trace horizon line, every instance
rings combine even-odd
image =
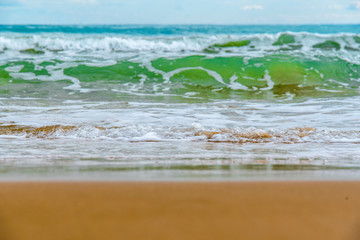
[[[81,24],[83,23],[73,24],[54,24],[50,23],[46,24],[34,23],[18,23],[8,24],[0,23],[0,26],[137,26],[174,26],[312,26],[323,25],[321,26],[328,25],[360,25],[360,21],[359,23],[302,23],[294,24],[296,23],[282,24],[271,23],[269,24],[229,24],[207,23],[183,23],[185,24],[177,23],[171,23],[167,24],[159,23],[107,23],[103,24],[99,23],[91,23]]]

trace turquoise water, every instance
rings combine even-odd
[[[244,26],[198,25],[121,25],[101,26],[0,25],[0,179],[38,178],[63,179],[195,179],[315,179],[358,178],[360,165],[360,130],[359,125],[360,93],[360,25]]]
[[[83,34],[110,34],[135,35],[178,35],[182,36],[187,35],[198,35],[202,34],[207,35],[233,34],[240,35],[261,33],[259,34],[273,34],[290,31],[291,32],[305,32],[319,34],[350,33],[359,33],[360,24],[341,25],[337,25],[331,24],[333,25],[64,25],[0,25],[0,32],[23,33],[29,33],[33,34],[42,33],[60,33]]]

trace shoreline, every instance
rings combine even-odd
[[[39,239],[199,239],[327,239],[358,239],[360,235],[360,181],[295,181],[209,182],[109,182],[46,181],[48,182],[0,182],[0,239],[6,240]]]

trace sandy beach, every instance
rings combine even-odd
[[[325,182],[4,182],[0,183],[0,240],[54,239],[201,239],[324,239],[328,240],[343,239],[355,240],[360,238],[360,182]]]

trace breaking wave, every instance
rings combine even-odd
[[[44,54],[48,52],[82,53],[83,52],[112,52],[116,53],[127,52],[132,52],[136,53],[143,52],[172,52],[176,53],[183,52],[214,53],[230,54],[231,53],[245,53],[249,54],[262,53],[269,51],[300,51],[304,52],[321,51],[335,51],[356,52],[360,51],[360,36],[356,34],[345,33],[331,34],[323,34],[284,32],[285,33],[267,34],[258,34],[226,35],[222,34],[214,35],[200,35],[164,36],[162,35],[156,36],[110,35],[96,34],[89,35],[56,33],[30,34],[3,33],[0,37],[0,51],[18,51],[23,54]]]
[[[0,77],[1,93],[10,96],[26,97],[23,88],[27,88],[28,84],[42,84],[57,83],[65,85],[63,89],[73,90],[83,92],[98,91],[104,83],[108,84],[107,91],[112,91],[115,95],[124,94],[161,94],[174,95],[187,98],[198,98],[205,99],[234,97],[257,98],[268,97],[268,92],[274,96],[305,97],[353,96],[359,94],[360,80],[360,35],[345,33],[320,34],[300,32],[237,34],[158,35],[147,35],[54,33],[50,32],[30,34],[26,33],[4,33],[0,37]]]
[[[292,143],[315,142],[343,142],[360,143],[360,131],[352,130],[345,131],[326,129],[322,130],[310,127],[299,127],[287,129],[277,129],[243,128],[211,129],[206,129],[197,125],[185,128],[184,127],[160,128],[134,126],[112,127],[90,126],[72,126],[54,125],[37,127],[16,125],[0,125],[0,136],[5,137],[45,138],[70,138],[93,139],[107,139],[142,142],[151,142],[175,140],[178,141],[202,141],[217,142],[240,143]]]

